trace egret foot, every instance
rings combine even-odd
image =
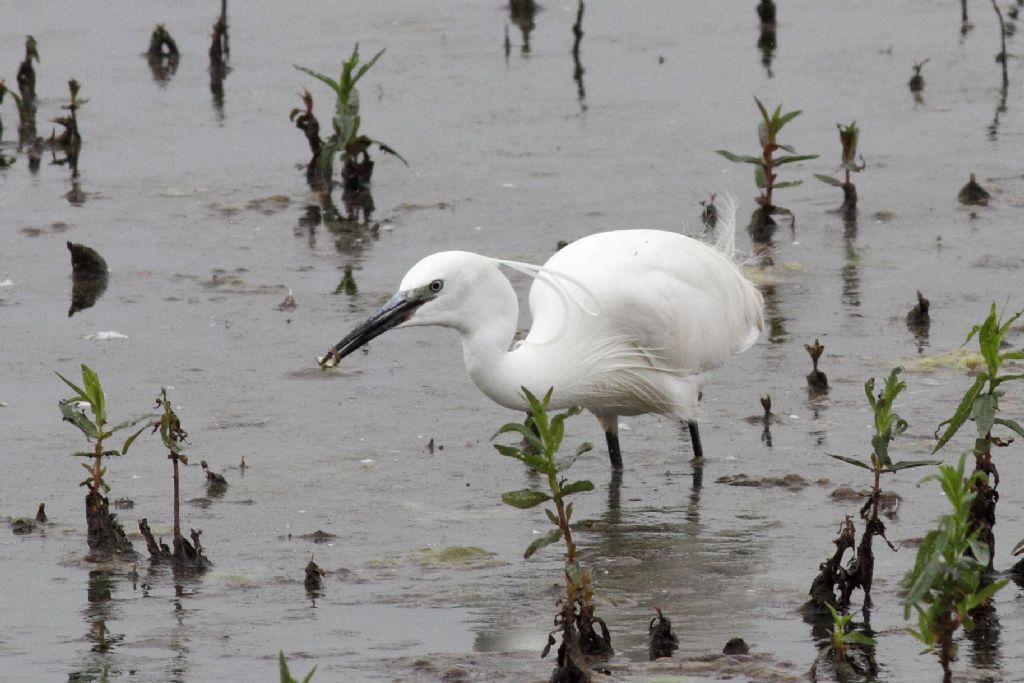
[[[623,468],[619,440],[617,434],[607,430],[605,433],[611,465],[614,470],[622,470]]]
[[[687,423],[694,453],[694,458],[699,460],[703,458],[703,452],[697,424],[694,420]]]

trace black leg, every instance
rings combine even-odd
[[[695,421],[690,421],[687,423],[689,431],[695,458],[698,459],[703,459],[703,453],[697,422]]]
[[[615,433],[608,431],[605,432],[611,465],[614,470],[622,470],[623,467],[618,437]]]

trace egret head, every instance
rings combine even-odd
[[[324,356],[317,359],[322,367],[332,367],[343,358],[376,337],[393,328],[401,326],[432,325],[451,327],[463,333],[490,317],[487,312],[501,307],[500,297],[511,298],[513,309],[517,307],[514,291],[495,260],[469,252],[449,251],[434,254],[423,259],[411,268],[402,280],[398,292],[369,318],[354,329]]]

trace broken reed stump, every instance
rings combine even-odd
[[[732,637],[723,648],[723,654],[728,655],[747,655],[751,652],[749,646],[742,637]]]
[[[717,206],[715,203],[716,193],[710,193],[708,199],[699,201],[702,207],[701,218],[701,222],[706,232],[712,230],[717,226],[718,214]]]
[[[919,289],[917,295],[918,302],[908,313],[906,317],[906,325],[908,329],[913,335],[919,339],[927,339],[929,334],[930,326],[930,301],[924,297]]]
[[[110,512],[108,499],[97,491],[93,490],[88,493],[85,500],[87,525],[87,540],[92,556],[109,557],[118,555],[129,556],[134,556],[135,552],[115,514]]]
[[[152,561],[161,561],[172,562],[183,568],[204,570],[212,566],[212,562],[205,556],[200,540],[201,530],[190,529],[191,543],[180,534],[173,541],[174,546],[173,550],[164,543],[162,537],[158,541],[154,536],[145,517],[139,521],[139,529],[145,540]]]
[[[70,318],[74,313],[92,307],[98,299],[105,291],[108,285],[109,273],[106,262],[100,254],[91,248],[81,244],[67,241],[67,247],[70,253],[72,269],[72,283],[71,304],[68,314]]]
[[[672,629],[671,621],[663,615],[661,609],[656,607],[656,616],[649,622],[649,656],[652,661],[659,658],[671,656],[679,647],[678,638]]]
[[[852,591],[859,587],[864,593],[863,607],[866,611],[872,608],[871,591],[873,577],[874,559],[872,548],[872,540],[875,535],[880,536],[894,552],[896,549],[888,540],[885,535],[885,527],[880,519],[868,519],[860,542],[857,547],[855,556],[847,568],[838,574],[838,586],[840,590],[839,608],[844,609],[849,608]],[[873,504],[869,498],[868,505]]]
[[[816,337],[814,346],[805,344],[804,346],[811,358],[812,362],[812,371],[806,377],[808,385],[812,390],[820,392],[825,392],[829,389],[827,377],[823,372],[818,369],[818,364],[825,348]]]
[[[958,196],[958,200],[961,204],[969,206],[986,206],[992,197],[976,180],[975,174],[971,173],[968,181],[959,191]]]
[[[153,79],[159,83],[166,83],[176,71],[180,60],[180,55],[176,43],[163,24],[158,24],[151,35],[150,43],[146,55]]]
[[[833,540],[837,550],[819,566],[819,573],[813,581],[809,592],[811,605],[820,609],[826,604],[837,606],[838,602],[835,592],[835,586],[844,582],[843,576],[846,570],[842,567],[842,559],[847,549],[853,549],[855,545],[855,529],[851,516],[846,516],[840,528],[839,535]]]
[[[326,574],[324,570],[316,564],[312,557],[305,568],[305,576],[304,585],[307,591],[320,591],[323,587],[322,577]]]
[[[224,494],[228,486],[227,481],[224,476],[209,469],[207,462],[205,460],[201,460],[200,464],[207,478],[207,493],[212,496],[219,496]]]
[[[321,156],[324,145],[323,141],[320,137],[320,125],[313,111],[313,97],[305,88],[301,97],[304,107],[291,110],[289,118],[306,137],[312,156],[306,167],[307,182],[314,191],[323,191],[329,187],[330,178],[324,178],[321,168]]]

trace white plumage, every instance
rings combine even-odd
[[[689,424],[698,457],[701,451],[695,423],[699,393],[714,369],[756,342],[763,327],[763,296],[742,274],[731,257],[736,211],[730,204],[719,218],[720,240],[715,246],[675,233],[652,230],[623,230],[590,235],[567,245],[541,267],[457,251],[436,253],[421,260],[404,276],[397,295],[319,361],[327,367],[381,333],[395,326],[436,325],[454,328],[461,336],[466,367],[477,386],[495,402],[512,409],[527,410],[521,386],[540,396],[553,387],[551,409],[580,405],[596,415],[605,429],[614,466],[618,466],[617,416],[650,413],[669,415]],[[511,348],[520,305],[502,266],[524,272],[536,278],[528,297],[533,323],[526,339]]]

